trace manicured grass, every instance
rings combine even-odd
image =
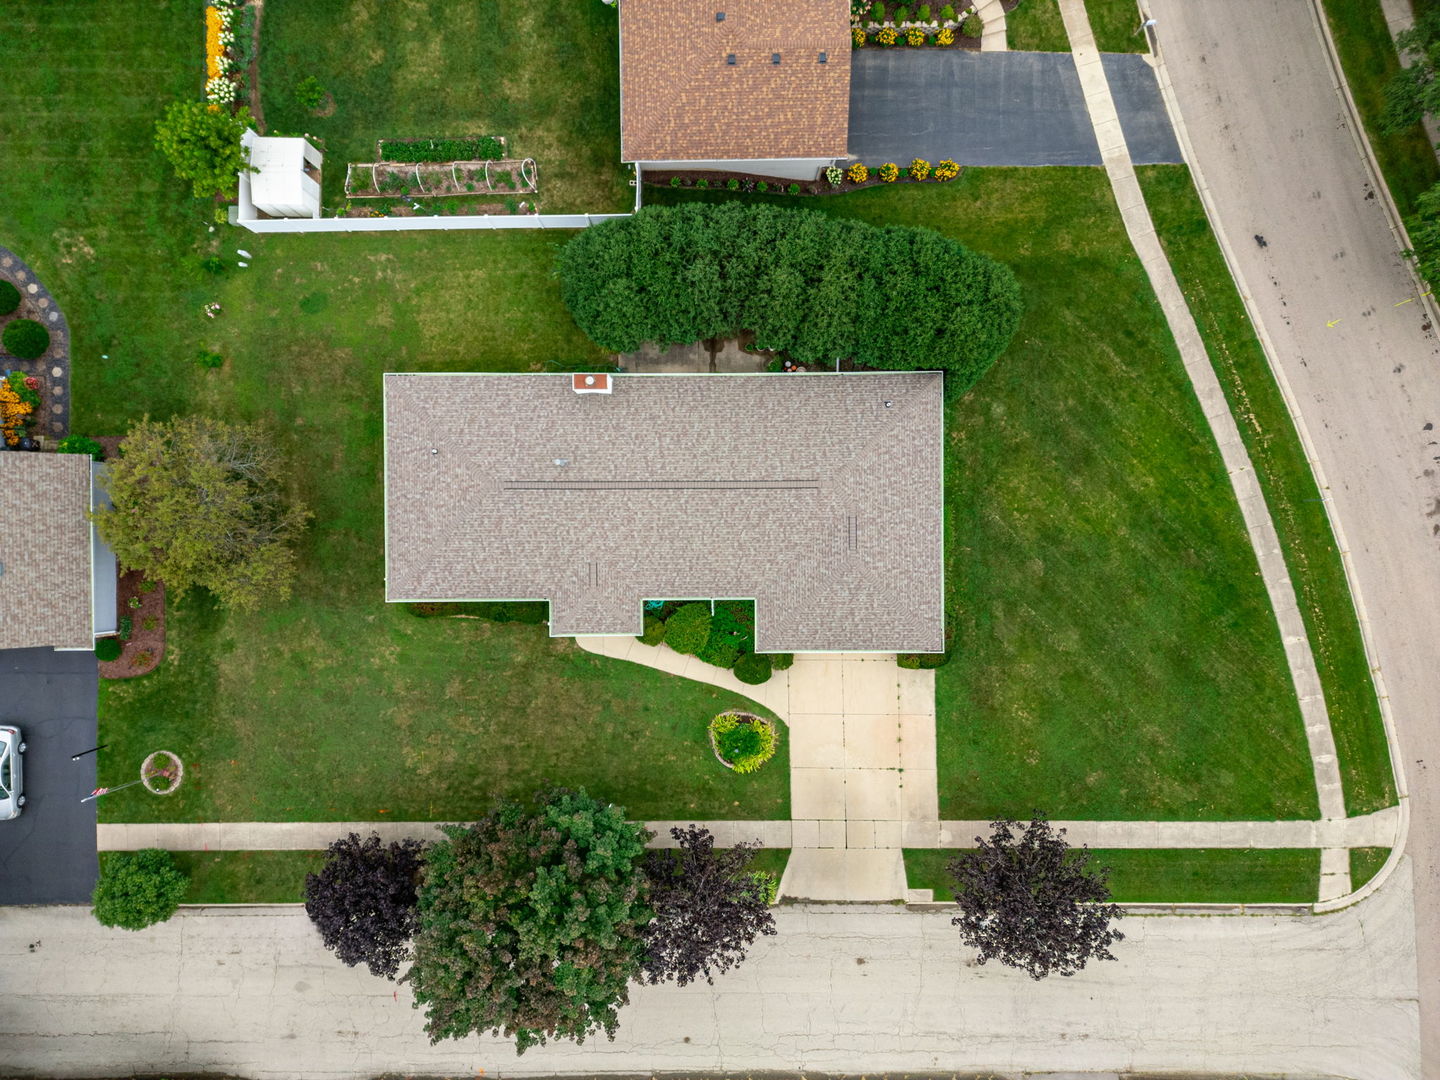
[[[1280,539],[1320,675],[1341,764],[1348,812],[1355,816],[1394,804],[1396,798],[1384,727],[1343,568],[1318,489],[1280,393],[1184,165],[1140,166],[1137,171],[1155,226],[1195,318],[1259,476]]]
[[[1391,849],[1384,847],[1368,847],[1350,849],[1350,869],[1352,890],[1357,890],[1371,880],[1379,871],[1389,857]]]
[[[1140,31],[1142,20],[1135,0],[1086,0],[1085,5],[1097,46],[1101,52],[1147,52],[1149,48],[1146,35]]]
[[[267,0],[261,34],[261,81],[265,119],[271,131],[314,133],[325,141],[324,200],[329,207],[342,204],[346,162],[374,162],[377,138],[505,135],[510,157],[534,157],[539,171],[541,207],[550,211],[606,212],[627,209],[633,198],[620,162],[618,23],[615,8],[596,2],[541,4],[415,0],[398,7],[361,0]],[[316,116],[295,102],[295,87],[308,76],[317,77],[335,99],[333,116]]]
[[[319,871],[325,860],[324,851],[228,851],[224,852],[172,852],[177,866],[190,877],[189,888],[182,902],[188,904],[288,903],[303,902],[305,874]],[[119,852],[101,852],[99,858],[102,867]]]
[[[1392,37],[1391,39],[1379,0],[1322,0],[1327,19],[1344,74],[1382,173],[1402,216],[1413,214],[1417,196],[1440,181],[1440,166],[1434,149],[1421,124],[1395,134],[1383,134],[1377,125],[1384,110],[1384,87],[1401,66]]]
[[[1099,864],[1111,868],[1109,881],[1113,901],[1123,903],[1312,903],[1318,899],[1320,856],[1317,849],[1095,849]],[[955,898],[944,866],[960,853],[954,850],[930,849],[908,849],[903,853],[910,888],[932,888],[935,901],[949,901]]]
[[[1059,11],[1058,0],[1022,0],[1018,8],[1006,14],[1008,49],[1015,51],[1034,51],[1067,52],[1071,51],[1069,40]]]
[[[752,862],[752,870],[768,872],[774,875],[777,881],[781,878],[788,862],[791,849],[765,848],[755,851]]]
[[[940,816],[949,819],[1027,817],[1033,808],[1070,819],[1312,818],[1318,812],[1308,751],[1276,624],[1224,469],[1142,268],[1128,243],[1104,173],[1096,169],[967,169],[955,184],[873,188],[837,197],[781,200],[785,203],[888,224],[929,226],[1012,265],[1024,288],[1027,309],[1014,344],[973,390],[950,407],[946,453],[947,557],[953,660],[936,672]],[[647,188],[647,202],[715,195]]]

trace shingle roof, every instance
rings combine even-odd
[[[89,648],[94,644],[91,605],[91,538],[86,513],[90,506],[90,459],[86,455],[13,452],[0,452],[0,606],[0,648],[32,647]]]
[[[551,601],[551,634],[639,634],[645,599],[750,598],[756,600],[757,646],[766,651],[939,651],[943,646],[942,492],[942,399],[939,373],[891,372],[798,376],[611,376],[612,394],[576,394],[565,375],[385,375],[387,600],[540,599]]]
[[[618,0],[621,34],[622,160],[631,161],[844,157],[847,145],[851,46],[848,0]]]

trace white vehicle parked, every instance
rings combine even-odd
[[[22,756],[26,748],[18,728],[14,726],[0,726],[0,820],[9,820],[18,816],[24,804]]]

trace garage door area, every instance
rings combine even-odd
[[[26,803],[17,819],[0,822],[0,904],[86,903],[89,899],[97,873],[95,803],[79,802],[96,787],[96,755],[90,754],[73,763],[70,756],[96,746],[98,673],[92,652],[58,652],[48,649],[0,650],[0,721],[19,727],[28,749],[23,756],[23,784]]]
[[[853,53],[848,150],[869,165],[892,160],[902,165],[917,156],[933,162],[947,157],[963,165],[1021,166],[1102,164],[1071,54],[863,48]],[[1181,162],[1182,158],[1152,69],[1141,54],[1104,54],[1102,60],[1133,161],[1137,164]]]

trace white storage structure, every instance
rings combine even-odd
[[[242,144],[248,148],[250,165],[257,171],[239,173],[239,220],[254,220],[260,213],[272,218],[321,218],[321,191],[319,179],[323,155],[303,137],[266,137],[247,130],[242,136]]]

